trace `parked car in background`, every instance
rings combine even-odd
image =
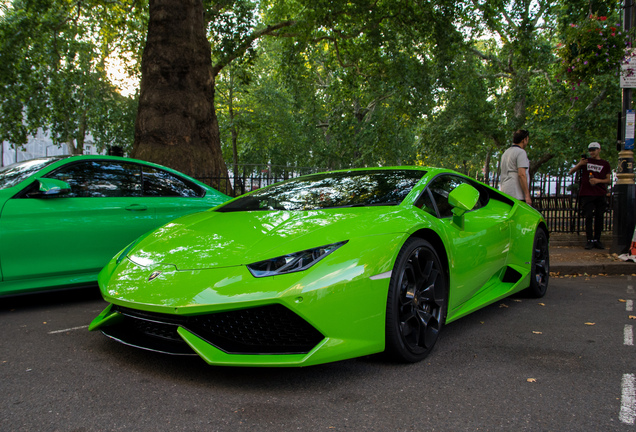
[[[0,296],[49,289],[74,287],[96,283],[98,273],[117,252],[141,235],[183,215],[205,210],[227,201],[229,197],[194,179],[166,167],[128,158],[92,155],[88,156],[60,156],[34,159],[13,164],[0,169]]]
[[[545,295],[549,278],[548,232],[541,214],[526,204],[454,171],[437,168],[396,167],[331,172],[300,177],[251,192],[209,211],[179,218],[138,239],[114,258],[98,276],[103,298],[111,304],[91,323],[90,330],[100,330],[114,340],[147,350],[182,355],[198,355],[212,365],[257,366],[306,366],[385,351],[399,361],[417,362],[430,353],[444,324],[524,289],[533,298]]]

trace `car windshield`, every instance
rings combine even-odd
[[[229,203],[217,210],[222,212],[264,210],[283,210],[288,211],[321,209],[339,207],[351,207],[381,205],[396,205],[400,203],[424,175],[426,171],[418,170],[370,170],[366,171],[335,172],[305,176],[276,184],[263,188]]]
[[[41,158],[15,163],[2,168],[0,168],[0,189],[5,189],[13,186],[19,183],[31,175],[50,164],[59,160],[58,156],[53,158]]]

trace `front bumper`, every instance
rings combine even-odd
[[[179,355],[197,354],[210,364],[242,366],[304,366],[346,359],[383,351],[386,301],[392,257],[387,255],[387,242],[376,242],[383,247],[367,248],[366,253],[344,261],[331,255],[307,271],[265,278],[254,278],[244,266],[202,270],[178,270],[172,266],[160,265],[141,267],[125,258],[118,267],[112,263],[101,272],[99,280],[104,298],[112,304],[91,323],[90,330],[100,330],[106,335],[123,343],[145,349]],[[160,275],[150,280],[149,276],[159,271]],[[387,276],[370,278],[379,273]],[[367,253],[374,255],[372,260],[366,257]],[[372,267],[367,262],[378,263]]]

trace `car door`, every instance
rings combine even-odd
[[[433,179],[421,198],[419,207],[438,217],[446,238],[452,277],[451,305],[459,305],[473,296],[486,285],[489,280],[504,268],[510,244],[509,205],[490,199],[487,188],[458,175],[444,174]],[[464,228],[460,229],[452,220],[452,208],[447,199],[453,189],[463,183],[467,183],[477,188],[481,196],[473,209],[464,214]]]
[[[37,198],[28,196],[39,188],[37,181],[7,201],[3,209],[0,221],[1,236],[0,249],[4,281],[60,276],[74,273],[97,272],[123,247],[140,235],[156,226],[154,211],[143,202],[140,165],[131,163],[101,159],[70,162],[45,176],[67,182],[71,188],[70,194],[52,198]]]

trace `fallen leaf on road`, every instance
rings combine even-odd
[[[629,318],[630,319],[636,320],[636,316],[632,315],[630,315]]]
[[[626,303],[626,300],[624,299],[619,299],[618,301],[622,303]]]
[[[538,381],[534,378],[529,378],[528,377],[527,382],[532,383],[534,383]]]
[[[538,331],[532,331],[533,334],[542,334],[542,332]]]
[[[508,308],[509,306],[505,304],[500,304],[499,307],[502,308]]]
[[[538,305],[543,306],[545,306],[545,303],[538,303]]]
[[[586,322],[585,325],[592,326],[596,324],[591,322]]]

